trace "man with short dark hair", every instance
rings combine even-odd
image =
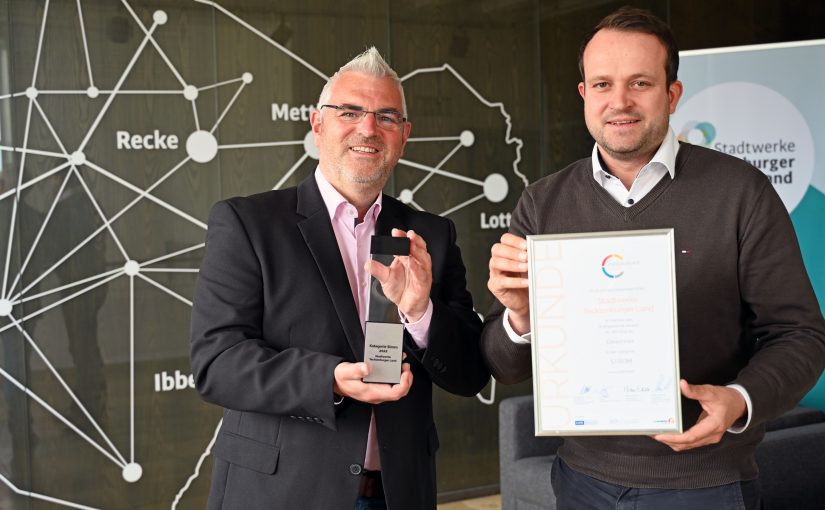
[[[326,84],[311,119],[314,140],[320,154],[318,169],[295,188],[218,202],[210,214],[206,254],[198,278],[193,307],[191,361],[197,389],[205,400],[226,408],[213,452],[215,457],[209,509],[285,509],[434,510],[436,506],[435,453],[439,446],[432,410],[432,382],[449,392],[472,397],[490,380],[479,349],[480,320],[474,312],[452,221],[408,208],[381,191],[401,155],[410,131],[400,79],[373,47],[342,67]],[[378,280],[404,326],[403,350],[406,356],[399,384],[365,384],[370,368],[364,361],[365,324],[373,275]],[[389,234],[409,238],[409,256],[397,256],[388,267],[370,259],[370,237]]]
[[[585,39],[579,56],[582,81],[579,85],[587,127],[596,142],[591,156],[528,186],[513,213],[510,230],[492,250],[488,286],[498,300],[485,321],[481,347],[493,375],[502,382],[515,383],[531,376],[526,235],[673,228],[675,232],[680,371],[684,433],[647,436],[567,437],[558,451],[551,478],[559,509],[752,509],[760,507],[754,451],[764,434],[764,423],[794,406],[815,383],[825,367],[825,324],[805,270],[790,219],[778,195],[763,174],[740,159],[678,141],[668,124],[683,91],[677,78],[678,53],[670,27],[647,11],[624,7],[605,18]]]

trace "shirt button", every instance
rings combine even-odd
[[[628,199],[627,203],[630,205],[633,205],[635,203],[634,199]]]
[[[349,472],[353,475],[360,475],[362,472],[362,468],[363,467],[358,464],[351,464],[349,467]]]

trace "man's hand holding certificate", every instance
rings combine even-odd
[[[537,435],[649,434],[681,432],[681,421],[673,243],[672,230],[645,231],[531,236],[525,241],[508,233],[493,249],[489,287],[508,309],[507,319],[515,334],[531,333]]]
[[[509,320],[512,328],[518,334],[524,334],[530,331],[530,309],[527,273],[528,268],[527,243],[525,239],[506,232],[501,238],[501,242],[494,245],[491,251],[490,268],[490,277],[488,281],[488,288],[509,312]]]

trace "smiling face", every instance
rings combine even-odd
[[[402,124],[399,129],[389,130],[378,126],[374,115],[368,114],[357,123],[347,123],[340,120],[335,109],[314,110],[311,119],[314,141],[320,152],[319,166],[326,179],[346,198],[357,207],[371,204],[383,187],[401,155],[411,128],[409,123]],[[393,110],[399,112],[403,109],[401,96],[395,82],[389,77],[379,78],[355,72],[344,72],[337,77],[331,87],[328,104],[352,106],[371,111]]]
[[[667,134],[670,114],[674,112],[682,91],[682,83],[677,81],[667,85],[665,68],[666,54],[665,47],[655,36],[643,33],[605,29],[598,32],[587,45],[583,54],[584,82],[579,84],[579,92],[584,100],[585,121],[589,131],[599,146],[602,157],[609,167],[613,164],[636,165],[640,168],[650,161]]]

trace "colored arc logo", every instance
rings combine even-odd
[[[710,122],[702,122],[692,121],[685,124],[682,129],[677,138],[681,141],[693,143],[707,147],[716,138],[716,129]]]
[[[623,261],[623,256],[616,254],[610,254],[604,258],[601,265],[603,273],[610,278],[618,278],[624,274],[624,271],[616,273],[611,273],[608,269],[609,265],[612,264],[611,259],[615,259],[617,261]]]

